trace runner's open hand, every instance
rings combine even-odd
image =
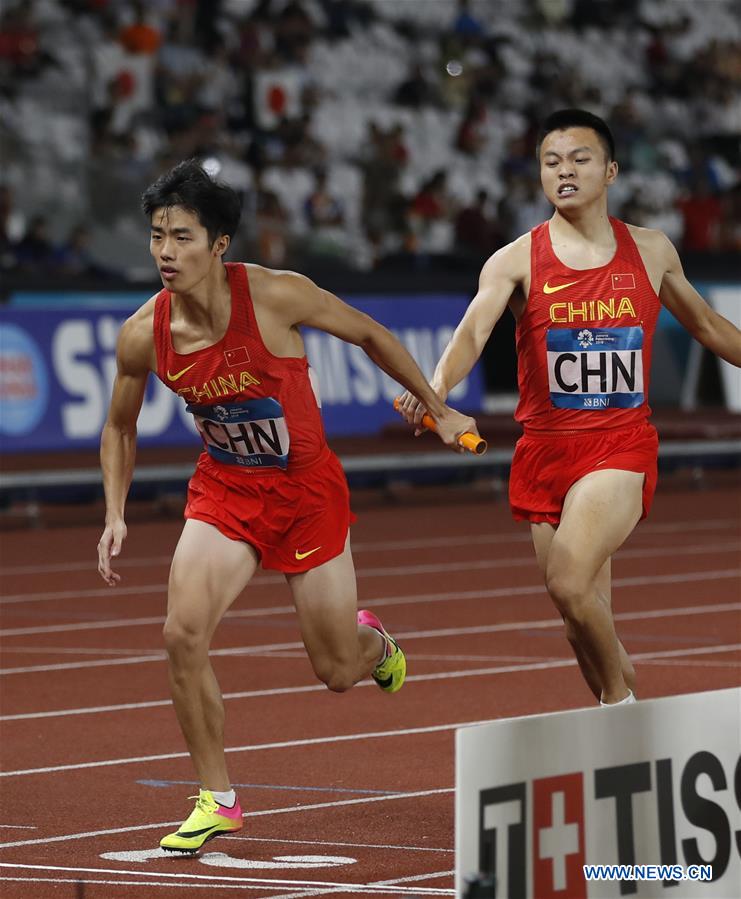
[[[98,544],[98,571],[105,582],[110,586],[114,586],[121,580],[120,575],[111,569],[111,558],[119,555],[124,541],[127,535],[127,528],[122,518],[111,524],[107,524]]]

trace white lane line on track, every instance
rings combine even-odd
[[[165,655],[161,653],[157,656],[153,655],[137,656],[126,658],[101,661],[95,661],[75,663],[60,663],[55,665],[39,666],[30,666],[23,668],[0,669],[0,675],[9,675],[56,671],[73,670],[100,667],[107,667],[121,665],[140,664],[155,661],[164,661]]]
[[[367,886],[374,887],[396,887],[400,884],[423,881],[445,877],[455,876],[455,871],[444,871],[417,875],[413,875],[382,881],[375,881]],[[357,888],[352,883],[343,888],[305,892],[293,892],[274,897],[274,899],[300,899],[307,896],[313,897],[355,892]],[[435,888],[434,895],[454,895],[454,889]],[[393,890],[389,890],[389,895],[399,895]],[[430,888],[426,888],[425,895],[430,895]],[[368,892],[363,887],[358,892]]]
[[[710,655],[722,653],[735,652],[741,650],[741,643],[730,644],[679,649],[665,650],[661,651],[638,653],[631,653],[630,658],[639,662],[688,656],[703,655]]]
[[[526,556],[476,560],[365,568],[356,568],[356,579],[386,577],[418,576],[424,574],[440,574],[457,572],[515,568],[535,566],[535,558],[530,553]],[[103,587],[88,589],[12,594],[0,600],[0,606],[54,600],[89,598],[112,596],[165,593],[168,585],[164,582],[135,587],[133,586]],[[740,552],[741,545],[737,540],[723,543],[713,542],[683,546],[634,548],[618,551],[613,558],[620,560],[672,556],[713,555]],[[285,583],[283,575],[268,578],[262,577],[253,580],[252,586],[271,583]]]
[[[453,535],[446,537],[438,537],[406,539],[392,541],[364,542],[352,543],[352,554],[364,552],[379,552],[404,551],[428,548],[479,545],[508,543],[529,544],[532,540],[528,533],[492,533],[467,536]],[[95,571],[95,565],[92,558],[80,561],[34,566],[29,565],[4,567],[0,572],[0,576],[10,576],[69,572],[76,571]],[[116,565],[122,569],[163,565],[170,565],[173,555],[116,559]],[[281,578],[275,575],[258,575],[253,582],[271,583]],[[713,529],[720,527],[720,524],[713,524]]]
[[[378,886],[395,885],[415,881],[420,881],[432,879],[438,877],[453,876],[456,872],[453,870],[439,872],[434,872],[418,875],[413,875],[373,882],[373,885]],[[453,892],[453,889],[448,892]]]
[[[51,711],[22,713],[13,715],[0,716],[0,722],[78,715],[167,707],[171,705],[171,699],[163,699],[114,705],[87,707]],[[252,698],[268,696],[289,695],[297,693],[318,692],[327,689],[322,683],[306,685],[231,693],[226,693],[221,696],[225,700]],[[353,689],[372,685],[373,681],[361,681]],[[408,676],[407,681],[412,677]]]
[[[508,531],[499,533],[495,532],[466,536],[457,535],[383,541],[361,541],[352,543],[352,553],[377,551],[388,552],[449,546],[462,546],[495,543],[499,545],[505,543],[518,543],[529,544],[531,540],[530,533]],[[685,520],[673,522],[644,522],[636,533],[637,539],[648,533],[666,533],[723,530],[740,526],[737,518],[717,519]],[[25,575],[79,571],[94,571],[95,564],[90,557],[84,560],[34,565],[6,566],[0,570],[0,576]],[[119,558],[116,564],[122,568],[144,567],[158,565],[169,565],[172,560],[172,555],[160,555],[149,557]]]
[[[406,681],[417,682],[445,680],[557,669],[576,666],[575,658],[565,658],[558,661],[430,673],[408,677]],[[353,734],[294,741],[288,741],[226,748],[225,753],[235,753],[346,741],[367,738],[432,732],[449,729],[449,725],[402,731],[377,732],[357,735]],[[146,756],[142,756],[11,771],[0,771],[0,777],[18,776],[138,763],[188,757],[187,751]],[[705,646],[631,654],[631,660],[636,661],[669,658],[679,658],[741,651],[741,643],[716,646]],[[291,690],[283,688],[282,693],[312,692],[327,689],[322,685]],[[361,682],[356,687],[370,686],[371,682]],[[450,726],[468,726],[463,724]]]
[[[507,631],[559,627],[563,624],[559,617],[529,621],[510,622],[464,628],[440,629],[409,632],[399,632],[394,634],[400,641],[441,636],[459,636]],[[148,655],[109,659],[8,668],[0,669],[0,676],[58,671],[148,663],[165,661],[166,655],[162,650],[157,655],[150,651]],[[741,610],[741,603],[719,603],[713,604],[619,613],[614,614],[615,620],[636,620],[708,613],[723,613]],[[269,644],[218,649],[210,651],[210,657],[254,656],[276,651],[291,650],[301,650],[304,646],[299,640],[288,643]]]
[[[22,646],[3,646],[0,654],[40,654],[81,655],[116,656],[129,656],[133,654],[146,653],[161,655],[162,648],[154,648],[148,650],[130,647],[118,649],[99,647],[69,647],[47,646]]]
[[[78,874],[117,874],[145,878],[172,879],[176,878],[193,882],[208,881],[220,885],[225,884],[250,884],[266,888],[285,890],[286,887],[299,888],[314,890],[320,887],[331,888],[347,888],[349,884],[330,881],[292,880],[276,878],[241,877],[216,874],[198,874],[182,872],[148,872],[132,870],[120,870],[115,869],[12,863],[0,862],[0,868],[6,868],[23,870],[68,872]],[[365,892],[378,893],[388,893],[380,886],[377,890],[373,884],[361,884],[356,885]],[[419,891],[411,887],[396,887],[405,895],[420,895]],[[434,894],[449,895],[450,890],[431,889]]]
[[[244,813],[244,819],[283,814],[288,814],[379,802],[418,798],[455,793],[453,787],[401,793],[384,796],[377,796],[302,805],[297,805]],[[39,839],[0,843],[0,849],[101,837],[150,829],[162,829],[180,825],[182,820],[140,824],[132,826],[62,835]],[[454,729],[460,725],[446,725],[448,729]],[[472,722],[473,724],[491,723],[487,721]]]
[[[291,845],[334,847],[393,850],[441,853],[454,853],[456,850],[449,848],[408,846],[385,844],[374,844],[311,840],[295,840],[287,839],[230,835],[230,840]]]
[[[66,647],[44,646],[21,646],[3,647],[0,654],[4,655],[9,654],[79,655],[108,656],[129,656],[143,651],[131,647],[123,649],[110,649],[102,647]],[[485,655],[433,653],[426,654],[416,653],[415,660],[476,661],[525,661],[534,660],[534,656],[490,654]],[[305,650],[290,651],[286,650],[266,650],[264,654],[258,654],[265,658],[304,658]],[[153,655],[161,656],[164,651],[160,649],[147,650]],[[543,656],[541,660],[554,659],[558,656]]]
[[[503,598],[527,595],[545,595],[545,586],[541,583],[532,585],[420,594],[410,593],[399,596],[387,596],[362,601],[363,607],[379,607],[397,605],[411,605],[472,599]],[[0,630],[0,637],[25,636],[52,633],[60,633],[164,624],[165,616],[151,616],[143,618],[100,619],[92,621],[18,628],[8,628]],[[726,569],[712,569],[705,571],[675,572],[671,574],[622,577],[612,579],[613,590],[625,587],[730,579],[741,575],[741,568]],[[222,620],[238,620],[296,613],[293,604],[253,609],[239,609],[227,611]]]
[[[317,745],[350,742],[366,739],[376,739],[442,732],[463,726],[468,726],[466,722],[457,724],[433,725],[425,727],[338,735],[282,741],[225,748],[225,753],[229,754]],[[189,753],[180,751],[170,753],[102,760],[98,761],[6,771],[0,771],[0,778],[22,776],[132,764],[189,757]],[[371,798],[382,800],[390,797],[383,796]],[[345,800],[351,804],[356,800]],[[570,664],[576,664],[570,660]]]
[[[649,659],[642,659],[642,664],[655,666],[686,667],[715,668],[730,668],[738,670],[741,669],[741,659],[730,661],[715,660]],[[741,644],[738,649],[741,651]]]
[[[53,877],[35,877],[26,875],[21,877],[0,876],[0,882],[14,882],[26,884],[30,883],[37,884],[41,883],[70,884],[77,888],[78,884],[104,885],[113,887],[134,886],[151,888],[156,887],[165,887],[169,889],[181,888],[190,890],[197,889],[209,890],[213,893],[217,890],[239,890],[246,891],[285,890],[285,885],[273,887],[242,883],[237,884],[215,883],[211,884],[201,883],[179,883],[171,881],[141,880],[127,880],[123,879],[111,880],[98,879],[87,876]],[[307,892],[307,888],[295,895],[302,897],[316,895],[315,891]],[[157,877],[153,874],[145,875],[140,872],[135,872],[141,877]],[[411,893],[410,895],[427,895],[423,893]]]
[[[398,633],[399,641],[413,639],[423,639],[433,637],[442,637],[463,636],[519,630],[559,628],[564,625],[560,618],[549,618],[533,621],[507,622],[491,625],[481,625],[458,628],[442,628]],[[723,603],[670,608],[664,608],[631,612],[613,613],[614,621],[625,621],[646,620],[729,612],[741,611],[741,602]]]

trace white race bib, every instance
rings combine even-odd
[[[644,403],[643,353],[643,330],[640,326],[611,328],[549,329],[546,335],[547,361],[551,401],[554,407],[586,410],[620,408],[636,408]]]
[[[219,462],[246,467],[277,467],[283,469],[287,468],[290,439],[282,408],[279,402],[272,398],[261,398],[244,402],[212,405],[187,405],[187,411],[194,415],[195,423],[209,454]]]

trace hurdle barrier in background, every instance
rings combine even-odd
[[[674,899],[728,898],[741,896],[741,687],[644,701],[612,709],[595,708],[497,721],[456,731],[456,896],[464,896],[465,878],[475,872],[496,874],[498,899],[586,899],[628,896]],[[713,882],[693,880],[585,880],[583,866],[588,865],[679,865],[687,875],[690,866],[713,865]]]

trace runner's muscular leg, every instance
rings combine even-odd
[[[177,716],[202,787],[210,790],[227,791],[230,787],[223,747],[224,713],[221,693],[208,657],[209,644],[216,627],[231,604],[248,583],[259,563],[258,554],[249,544],[227,538],[212,525],[190,518],[185,525],[173,557],[168,588],[168,611],[163,633],[168,654],[170,685]]]
[[[539,568],[545,577],[549,550],[556,531],[554,526],[546,522],[531,524],[531,532]],[[581,649],[573,631],[569,624],[565,621],[567,637],[576,656],[582,674],[593,694],[599,701],[602,691],[602,686],[594,668],[588,658]],[[611,610],[611,558],[608,558],[600,569],[595,579],[596,594]],[[628,687],[635,693],[635,671],[622,642],[618,640],[622,673]]]
[[[570,633],[593,668],[601,688],[601,699],[610,704],[622,700],[628,693],[628,687],[622,669],[620,652],[611,611],[606,601],[598,599],[597,576],[605,563],[622,544],[636,525],[641,516],[643,474],[612,469],[591,472],[571,487],[565,499],[560,523],[551,542],[546,565],[546,586],[551,597],[567,623]]]
[[[348,535],[343,552],[332,560],[301,574],[287,575],[297,612],[303,640],[310,660],[317,677],[335,692],[343,692],[368,675],[378,663],[384,650],[384,640],[375,629],[357,624],[357,597],[355,573]]]

